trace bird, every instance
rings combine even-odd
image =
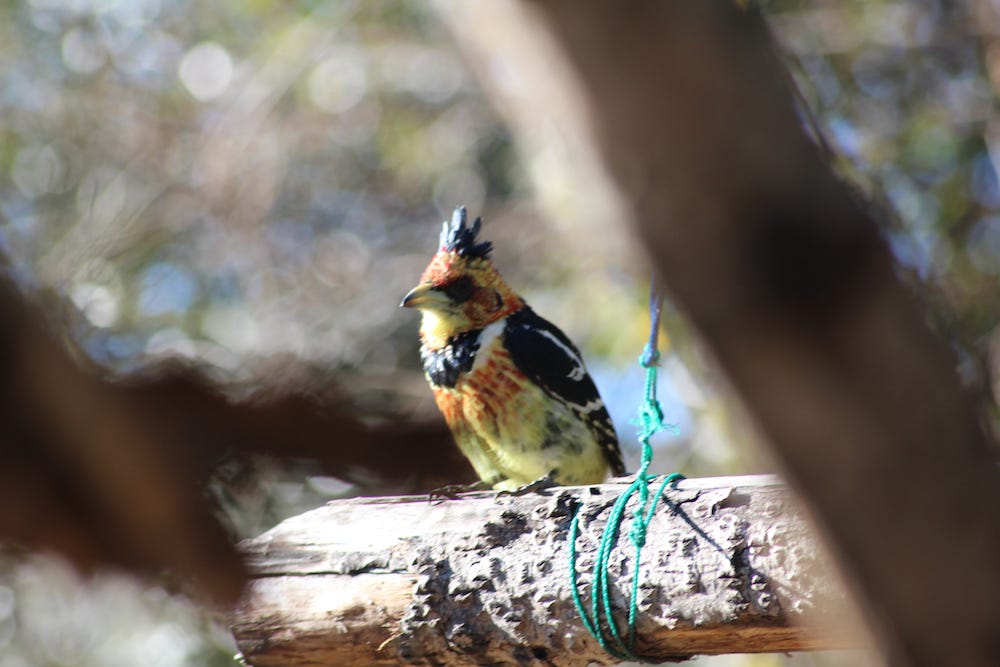
[[[420,310],[420,353],[425,376],[459,449],[470,462],[480,480],[469,487],[516,493],[547,486],[596,484],[625,472],[618,439],[605,405],[576,345],[556,326],[537,314],[503,279],[491,260],[492,242],[478,240],[483,220],[478,217],[468,226],[466,208],[459,205],[441,230],[439,247],[417,284],[402,300],[401,306]]]

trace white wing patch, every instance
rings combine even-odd
[[[582,359],[576,354],[574,350],[566,345],[554,335],[547,331],[540,329],[535,332],[547,338],[562,350],[566,356],[574,362],[574,368],[567,376],[570,380],[581,381],[586,377],[587,373]]]
[[[487,325],[481,332],[479,338],[478,352],[475,358],[472,369],[474,371],[487,361],[489,357],[487,351],[496,338],[500,336],[504,331],[505,323],[504,319]]]

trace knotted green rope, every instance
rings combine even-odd
[[[618,659],[638,661],[642,659],[634,653],[638,600],[639,565],[648,527],[657,505],[667,486],[684,478],[678,473],[667,475],[654,494],[649,493],[649,484],[657,477],[647,474],[652,458],[651,437],[666,426],[675,431],[677,426],[664,424],[662,409],[656,395],[659,323],[662,304],[654,279],[651,289],[650,304],[652,324],[650,338],[638,363],[646,369],[645,394],[639,411],[638,438],[642,445],[641,463],[634,479],[613,505],[602,535],[596,557],[591,588],[591,608],[589,614],[583,603],[576,570],[576,543],[579,531],[579,507],[572,520],[569,535],[569,571],[574,604],[586,628],[609,654]],[[610,586],[608,566],[612,550],[616,543],[627,504],[637,492],[639,499],[633,514],[629,536],[634,548],[635,569],[627,619],[627,638],[623,639],[614,618],[610,598]]]

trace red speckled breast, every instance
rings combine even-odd
[[[454,388],[441,388],[434,391],[437,404],[456,434],[470,429],[483,437],[501,438],[504,430],[518,420],[516,412],[519,406],[523,409],[527,392],[533,394],[533,386],[528,379],[515,365],[509,355],[496,340],[486,351],[480,350],[480,357],[471,372],[461,377]]]

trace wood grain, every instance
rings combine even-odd
[[[582,513],[578,568],[586,600],[596,545],[611,505],[625,487],[622,483],[588,487],[564,487],[522,498],[479,492],[434,504],[422,496],[341,500],[288,520],[258,538],[242,543],[252,574],[251,588],[233,618],[233,630],[246,661],[256,667],[333,664],[370,665],[430,664],[447,665],[578,665],[615,663],[585,630],[571,600],[567,554],[568,525],[576,508]],[[637,652],[656,660],[720,653],[787,651],[845,646],[851,643],[830,619],[837,618],[843,600],[804,520],[782,486],[768,476],[685,480],[667,494],[652,522],[641,562]],[[633,548],[624,534],[611,558],[612,600],[624,619],[633,568]]]

